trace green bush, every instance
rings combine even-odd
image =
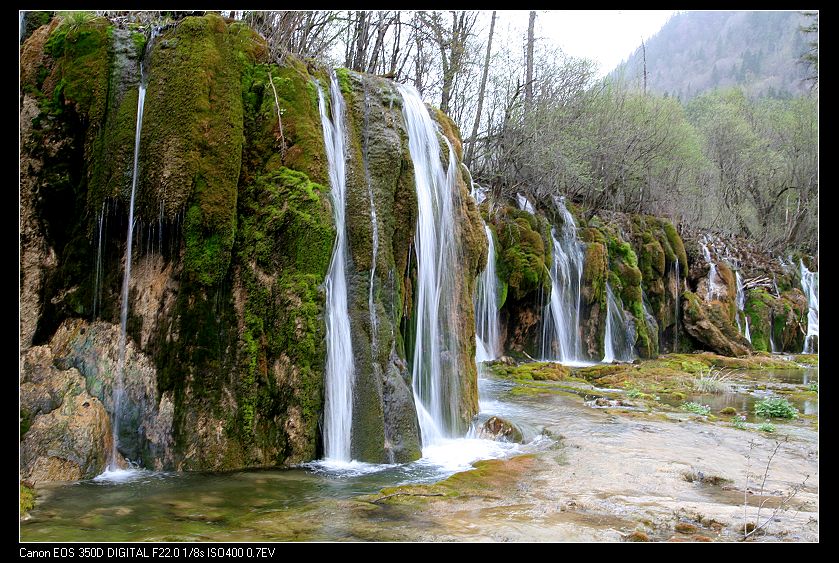
[[[710,407],[693,402],[687,402],[682,405],[682,409],[688,412],[701,415],[710,415]]]
[[[776,428],[773,424],[769,423],[762,423],[757,427],[759,431],[770,433],[774,433],[776,429]]]
[[[798,417],[798,410],[790,404],[788,400],[783,398],[768,398],[755,403],[755,415],[762,417],[769,417],[793,419]]]
[[[737,429],[744,430],[746,429],[745,421],[745,417],[738,416],[734,416],[731,420],[732,425]]]

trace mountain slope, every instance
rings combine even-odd
[[[750,96],[788,97],[805,92],[809,86],[803,79],[806,75],[806,66],[799,61],[811,38],[799,29],[811,22],[812,18],[796,11],[732,12],[685,12],[674,15],[662,29],[646,42],[647,88],[653,92],[670,94],[686,100],[708,90],[737,85],[743,87]],[[613,78],[622,75],[629,83],[643,85],[643,53],[640,47],[612,73]]]

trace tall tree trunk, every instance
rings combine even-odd
[[[482,111],[485,93],[485,89],[488,75],[488,71],[491,55],[492,42],[494,30],[496,11],[493,11],[491,21],[483,71],[479,90],[476,114],[471,136],[469,142],[465,159],[466,166],[471,168],[479,127]]]
[[[528,111],[531,107],[533,102],[533,62],[534,40],[534,27],[536,15],[536,11],[530,11],[528,29],[527,43],[526,47],[527,51],[526,72],[525,93],[525,105]]]

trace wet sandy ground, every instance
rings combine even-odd
[[[427,520],[431,525],[413,539],[472,541],[623,541],[647,538],[652,541],[740,541],[745,523],[758,522],[757,505],[764,503],[759,516],[762,527],[752,539],[758,541],[818,541],[818,433],[805,425],[780,423],[774,436],[734,428],[727,424],[702,422],[700,417],[678,414],[671,420],[635,412],[622,413],[612,409],[591,409],[576,395],[548,394],[516,399],[509,415],[527,418],[561,438],[558,447],[536,454],[536,462],[520,475],[520,481],[500,500],[491,495],[433,501],[416,508],[415,517]],[[767,463],[778,442],[782,441],[762,483]],[[785,500],[797,486],[801,489],[790,500]]]

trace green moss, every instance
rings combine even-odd
[[[493,373],[500,377],[518,380],[547,381],[557,381],[567,379],[570,375],[570,368],[557,363],[549,362],[529,362],[514,366],[509,366],[499,363],[488,364]]]
[[[744,309],[749,320],[750,328],[751,343],[754,350],[769,352],[771,351],[769,336],[771,314],[770,316],[771,308],[774,299],[764,288],[755,288],[748,291],[746,302]]]
[[[339,86],[341,90],[344,95],[352,95],[353,91],[352,85],[350,79],[350,73],[349,69],[341,67],[342,68],[336,68],[335,71],[338,80]]]
[[[78,24],[62,23],[52,33],[45,46],[45,52],[57,61],[51,77],[51,82],[55,85],[54,89],[43,92],[48,96],[74,105],[77,113],[84,116],[95,125],[102,121],[107,103],[110,55],[109,50],[110,42],[108,21],[103,18],[96,18]]]
[[[587,245],[582,277],[583,294],[587,304],[600,303],[603,308],[606,304],[606,275],[608,271],[608,257],[606,247],[600,243],[591,243]]]
[[[497,214],[494,229],[498,236],[498,277],[506,282],[505,302],[508,295],[519,302],[529,295],[550,283],[546,268],[546,247],[540,231],[539,219],[529,214],[507,206],[503,211]]]
[[[637,257],[631,246],[628,242],[621,241],[616,238],[609,238],[609,253],[611,257],[620,257],[621,260],[632,268],[637,269],[638,265]]]
[[[674,227],[671,222],[661,218],[661,225],[670,244],[670,247],[679,261],[682,271],[685,271],[688,263],[687,257],[683,241]]]
[[[36,491],[20,482],[20,494],[19,496],[20,512],[21,517],[33,508],[35,503],[35,492]]]
[[[225,29],[224,21],[216,14],[186,18],[172,29],[166,31],[155,43],[151,56],[142,132],[140,161],[142,192],[137,196],[141,216],[156,216],[162,212],[173,219],[180,210],[186,209],[184,221],[186,244],[185,273],[204,285],[215,285],[224,275],[230,260],[236,225],[237,182],[240,170],[243,135],[243,114],[239,58]]]

